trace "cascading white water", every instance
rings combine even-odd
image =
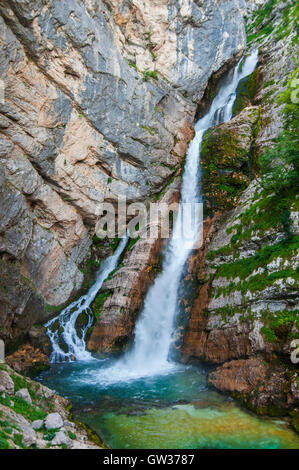
[[[178,290],[184,267],[189,255],[199,236],[199,220],[195,221],[195,230],[191,237],[186,237],[183,232],[181,209],[181,205],[174,226],[174,230],[165,255],[162,270],[149,290],[146,296],[144,308],[136,325],[134,342],[132,348],[113,367],[101,372],[101,379],[110,381],[125,380],[167,372],[176,366],[169,359],[169,352],[173,338],[174,324],[178,307]],[[195,203],[200,200],[199,187],[199,170],[201,143],[204,133],[213,126],[231,119],[233,106],[236,98],[236,92],[240,80],[252,73],[256,66],[258,58],[258,51],[254,51],[244,62],[241,68],[240,63],[236,66],[232,77],[227,77],[213,101],[208,112],[195,124],[195,136],[189,146],[183,178],[181,192],[181,203]]]
[[[200,220],[195,218],[193,222],[194,232],[186,237],[183,225],[186,217],[182,216],[182,203],[190,203],[194,205],[201,200],[199,189],[199,171],[201,144],[204,133],[211,127],[231,119],[233,106],[235,101],[237,88],[240,80],[252,73],[256,66],[258,58],[258,51],[254,51],[240,66],[241,60],[235,68],[233,75],[224,81],[212,103],[209,110],[195,125],[195,136],[189,146],[182,183],[180,208],[174,226],[172,237],[168,245],[163,262],[162,271],[158,276],[146,296],[144,308],[136,325],[134,342],[131,349],[111,367],[100,370],[98,378],[94,376],[91,380],[109,383],[141,377],[164,373],[176,367],[174,363],[169,360],[169,352],[173,338],[174,324],[178,307],[178,290],[184,267],[191,251],[199,237]],[[90,306],[105,279],[117,264],[118,259],[126,244],[127,240],[123,239],[114,255],[106,260],[99,271],[96,282],[87,294],[63,310],[58,318],[62,337],[68,348],[68,353],[63,352],[58,344],[59,338],[57,330],[53,331],[51,327],[57,318],[47,322],[47,331],[52,343],[53,351],[51,358],[52,362],[70,360],[73,356],[78,360],[87,360],[92,359],[91,354],[86,350],[84,338],[86,333],[92,322]],[[75,324],[78,317],[84,311],[88,316],[88,322],[82,332],[81,338],[76,334]]]
[[[47,333],[50,339],[52,346],[52,351],[50,359],[51,362],[61,362],[73,360],[93,360],[92,355],[86,350],[85,337],[88,330],[93,322],[93,315],[90,306],[96,296],[104,281],[107,277],[117,266],[120,256],[127,245],[128,237],[124,237],[120,242],[113,255],[107,258],[101,265],[97,273],[96,280],[87,293],[72,303],[61,312],[58,316],[46,323]],[[86,314],[86,324],[81,329],[79,337],[76,326],[76,322],[80,314]],[[63,351],[58,343],[61,336],[67,348],[67,352]],[[58,327],[54,328],[55,322],[58,322]]]

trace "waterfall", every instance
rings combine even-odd
[[[212,103],[209,110],[195,125],[195,136],[189,145],[182,182],[180,204],[178,214],[175,221],[172,235],[165,253],[162,270],[149,290],[146,296],[143,310],[136,324],[134,342],[130,350],[112,366],[99,371],[99,380],[112,383],[113,382],[164,373],[176,367],[169,357],[169,353],[172,342],[176,316],[178,309],[178,289],[186,262],[199,236],[200,222],[195,216],[194,224],[195,228],[192,234],[185,235],[184,225],[185,219],[182,215],[182,204],[188,203],[194,205],[201,200],[199,188],[199,179],[201,143],[205,132],[211,127],[231,119],[233,106],[236,98],[236,93],[239,82],[254,71],[258,58],[258,51],[254,51],[249,57],[237,64],[232,75],[226,77]],[[97,280],[88,293],[62,311],[58,318],[52,320],[47,323],[47,332],[52,342],[53,350],[51,361],[65,361],[74,358],[78,360],[88,360],[92,358],[85,345],[85,335],[92,322],[92,314],[90,306],[107,275],[116,267],[120,255],[127,243],[127,239],[123,239],[113,256],[108,258],[103,264],[97,275]],[[89,319],[79,338],[75,326],[78,317],[83,311]],[[59,333],[68,347],[68,351],[64,352],[59,345]],[[59,332],[53,329],[53,324],[58,319],[59,323]]]
[[[168,245],[163,262],[162,271],[158,276],[146,295],[144,307],[135,328],[135,338],[132,348],[111,368],[107,370],[111,381],[124,378],[133,378],[163,373],[176,367],[169,357],[169,352],[173,339],[174,325],[178,307],[178,290],[184,267],[191,251],[199,235],[196,229],[191,237],[185,237],[182,228],[182,221],[180,215],[181,205],[175,222],[172,237]],[[239,62],[235,68],[232,76],[226,77],[211,105],[209,111],[195,124],[195,136],[188,149],[181,190],[181,203],[189,203],[193,204],[202,200],[199,191],[199,174],[201,143],[205,132],[211,127],[231,119],[233,106],[236,98],[236,92],[240,80],[254,72],[258,58],[258,51],[254,51],[243,63]],[[198,223],[196,228],[200,229]]]
[[[120,257],[127,244],[128,237],[124,237],[120,242],[113,255],[107,258],[101,265],[97,273],[95,282],[86,294],[66,307],[58,316],[46,323],[47,333],[50,339],[52,346],[52,350],[50,362],[61,362],[74,360],[93,360],[92,355],[86,350],[85,337],[88,330],[93,323],[93,314],[90,306],[108,275],[116,268]],[[86,315],[86,322],[79,332],[76,326],[76,322],[80,314]],[[67,347],[66,353],[60,346],[60,337]]]

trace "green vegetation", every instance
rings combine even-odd
[[[262,291],[267,287],[271,286],[276,280],[290,278],[294,279],[295,282],[298,286],[299,280],[299,274],[295,271],[291,269],[284,269],[284,270],[272,272],[273,273],[269,274],[265,272],[261,274],[257,274],[251,277],[247,281],[243,280],[237,283],[232,281],[227,287],[221,287],[216,289],[216,298],[221,295],[225,296],[230,294],[233,292],[238,291],[245,295],[247,291],[253,292]]]
[[[274,259],[279,257],[285,259],[294,255],[295,255],[299,248],[299,236],[290,239],[286,239],[273,245],[264,246],[251,257],[237,260],[231,263],[225,263],[221,265],[217,271],[216,277],[223,277],[228,279],[232,279],[238,277],[242,280],[246,279],[252,272],[260,267],[264,267]]]
[[[140,127],[151,135],[154,135],[156,131],[155,128],[154,128],[147,126],[142,126]]]
[[[43,435],[43,439],[48,441],[52,441],[54,438],[56,434],[59,430],[60,429],[48,429],[44,431]]]
[[[137,71],[138,71],[137,65],[133,62],[129,60],[127,60],[128,65],[133,68]]]
[[[265,312],[262,314],[262,318],[266,326],[262,327],[261,332],[264,338],[267,342],[274,343],[280,340],[286,336],[292,339],[299,338],[299,333],[292,334],[291,329],[294,324],[299,328],[299,310],[283,310],[285,311],[274,312],[276,313]]]
[[[259,160],[260,169],[262,174],[261,183],[266,192],[270,193],[270,199],[272,199],[272,205],[275,209],[280,211],[280,222],[284,229],[287,238],[291,238],[292,234],[290,228],[290,200],[293,199],[296,205],[296,197],[298,193],[299,185],[299,115],[298,103],[294,99],[293,80],[298,80],[299,74],[298,67],[288,80],[286,90],[280,94],[277,100],[279,104],[284,105],[283,111],[284,125],[284,129],[276,140],[274,138],[274,145],[263,153]],[[277,204],[273,204],[273,199]]]
[[[280,40],[289,35],[294,31],[297,35],[295,33],[292,43],[297,43],[298,39],[298,28],[299,6],[297,1],[294,5],[285,5],[285,6],[282,12],[282,18],[279,24],[275,24],[272,20],[271,15],[274,8],[279,2],[279,0],[269,0],[266,4],[253,13],[252,23],[246,27],[247,35],[247,41],[249,45],[253,41],[260,42],[264,41],[272,32],[276,41]]]
[[[284,131],[280,135],[275,141],[274,146],[264,152],[259,161],[262,174],[261,184],[266,189],[273,191],[281,196],[285,196],[285,192],[297,190],[299,185],[299,142],[296,136]]]
[[[237,89],[237,96],[233,108],[233,116],[238,114],[247,106],[254,104],[254,98],[258,90],[260,81],[259,75],[259,71],[257,68],[253,73],[248,76],[243,78],[240,82]]]
[[[205,134],[202,143],[201,157],[202,171],[202,187],[204,195],[207,201],[206,207],[207,215],[212,211],[217,210],[229,210],[234,207],[239,196],[249,183],[248,171],[249,151],[241,145],[242,136],[236,131],[222,126],[208,130]],[[258,111],[256,115],[258,119]]]
[[[158,193],[153,196],[156,201],[161,199],[164,195],[166,192],[168,188],[173,182],[177,175],[177,169],[176,167],[173,173],[170,177],[167,182],[164,186]]]
[[[68,431],[68,436],[73,440],[77,439],[76,438],[76,434],[71,431]]]
[[[143,78],[144,81],[148,81],[149,78],[154,78],[152,79],[158,80],[158,75],[156,71],[152,71],[148,69],[147,69],[142,72]]]
[[[258,42],[262,41],[264,37],[269,35],[273,32],[274,28],[274,24],[270,21],[271,19],[271,14],[274,7],[277,4],[278,0],[269,0],[264,6],[256,10],[253,14],[252,18],[252,22],[247,28],[247,38],[248,44],[254,40]]]
[[[92,308],[95,318],[98,319],[102,310],[104,304],[106,300],[111,294],[111,292],[109,291],[102,291],[104,292],[100,292],[96,297],[92,305]]]
[[[7,406],[14,410],[15,412],[20,414],[30,421],[32,421],[45,418],[46,414],[42,409],[36,406],[28,404],[26,401],[21,398],[16,396],[10,397],[6,395],[4,396],[0,396],[0,404]]]
[[[292,45],[298,42],[298,38],[299,28],[298,24],[299,14],[299,5],[298,0],[295,5],[289,5],[285,7],[282,13],[282,19],[275,31],[275,39],[278,41],[291,34],[293,31],[296,32],[292,41]]]
[[[18,433],[14,434],[13,438],[13,442],[19,447],[23,449],[27,448],[26,447],[23,442],[23,438],[22,434],[16,434]]]
[[[129,241],[127,246],[126,249],[128,251],[134,246],[136,242],[140,240],[140,236],[139,236],[135,238],[130,238],[130,241]]]

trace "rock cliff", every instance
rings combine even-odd
[[[281,185],[279,178],[281,173],[291,171],[287,165],[275,173],[275,168],[283,154],[283,149],[289,149],[296,168],[298,155],[298,136],[294,127],[297,117],[298,109],[291,99],[291,94],[298,71],[295,60],[297,45],[294,32],[295,10],[291,2],[269,2],[248,18],[247,29],[249,48],[260,47],[260,57],[257,71],[241,85],[235,108],[237,114],[229,123],[223,124],[206,134],[203,147],[203,166],[211,183],[205,191],[208,205],[216,220],[209,233],[211,240],[197,278],[204,280],[199,287],[198,296],[194,303],[182,351],[184,361],[199,360],[219,365],[210,375],[209,384],[222,391],[231,392],[251,408],[265,414],[285,414],[287,409],[294,418],[293,425],[299,427],[294,415],[299,406],[298,381],[298,370],[291,360],[292,341],[298,337],[299,318],[298,301],[298,186],[295,178],[294,183]],[[261,176],[261,156],[263,152],[272,158],[270,169],[275,176],[270,185],[270,177]],[[271,153],[264,152],[268,146],[278,150]],[[223,181],[223,172],[227,167],[226,176]],[[242,192],[243,183],[247,189]],[[242,131],[244,124],[248,128]]]
[[[95,224],[99,213],[99,204],[104,201],[115,203],[118,197],[126,197],[128,201],[148,201],[167,186],[171,178],[179,172],[190,139],[197,104],[203,95],[211,75],[224,67],[243,51],[245,42],[243,17],[245,6],[244,0],[227,0],[223,2],[180,0],[149,0],[143,1],[83,0],[51,1],[3,0],[0,5],[0,32],[1,50],[0,63],[1,89],[4,93],[0,106],[0,188],[2,201],[0,215],[1,293],[0,324],[1,336],[11,349],[22,341],[33,324],[41,324],[69,300],[82,286],[84,275],[80,269],[90,255]],[[148,266],[140,265],[140,273]]]

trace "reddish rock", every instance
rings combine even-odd
[[[296,381],[296,373],[290,378],[290,374],[283,365],[279,365],[269,364],[260,358],[251,358],[244,360],[236,360],[225,363],[209,374],[208,379],[208,384],[223,392],[232,393],[244,403],[248,407],[254,410],[259,414],[278,416],[286,414],[288,410],[295,410],[299,405],[299,397],[297,392]]]
[[[36,348],[29,344],[25,344],[12,354],[6,357],[6,363],[11,367],[17,372],[22,374],[29,375],[36,374],[39,370],[49,366],[49,360],[46,354],[41,351],[40,349]]]
[[[260,359],[254,358],[244,360],[235,360],[224,364],[209,374],[208,383],[221,391],[228,392],[250,393],[257,385],[265,380],[267,373],[267,367]]]
[[[189,258],[188,263],[188,270],[186,279],[190,276],[197,276],[198,281],[201,283],[199,287],[198,294],[191,309],[191,314],[181,351],[183,363],[193,359],[200,360],[204,359],[204,355],[208,333],[204,330],[207,322],[207,318],[204,314],[209,301],[209,283],[204,281],[206,268],[205,263],[205,256],[209,246],[210,241],[215,231],[215,222],[219,216],[219,214],[215,214],[214,218],[208,218],[204,221],[203,234],[203,243],[200,249],[196,251],[194,255]]]
[[[132,338],[136,319],[143,305],[145,295],[149,287],[154,281],[161,268],[161,258],[160,256],[163,239],[159,238],[141,238],[126,253],[121,267],[115,272],[111,279],[107,278],[102,287],[101,292],[106,291],[112,293],[106,299],[99,317],[93,329],[89,340],[87,346],[90,351],[105,352],[116,350],[123,350]],[[180,182],[179,178],[176,178],[160,201],[170,204],[177,201],[179,196],[178,190]]]

